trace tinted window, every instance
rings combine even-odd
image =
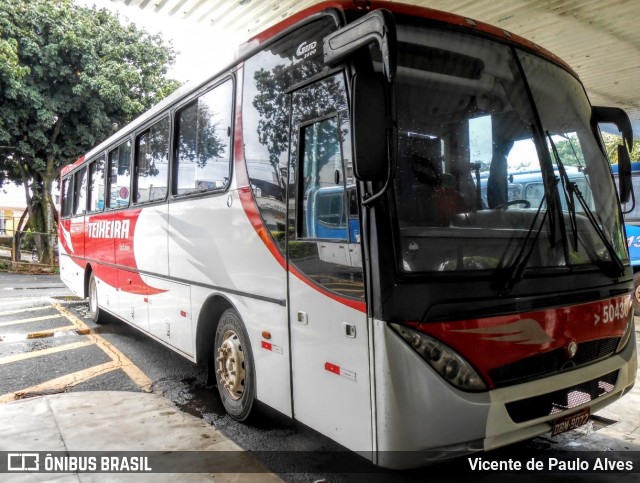
[[[347,236],[345,187],[337,117],[332,117],[305,126],[301,129],[302,155],[300,183],[301,193],[299,207],[300,235],[305,238],[314,238],[346,240]]]
[[[61,213],[63,217],[67,217],[71,215],[73,206],[73,176],[69,176],[64,178],[62,182],[62,186]]]
[[[87,183],[87,171],[86,167],[84,167],[76,172],[74,178],[75,178],[74,187],[74,206],[73,215],[81,215],[85,213],[87,208],[87,191],[86,187]]]
[[[300,29],[267,47],[246,62],[244,67],[243,110],[243,136],[247,169],[254,196],[258,199],[264,198],[257,204],[265,224],[282,250],[286,223],[286,199],[290,125],[291,88],[327,69],[323,61],[322,38],[336,27],[332,18],[324,18]]]
[[[178,127],[176,154],[176,187],[173,194],[181,195],[197,192],[225,189],[228,183],[230,175],[230,142],[232,115],[232,82],[230,80],[200,97],[187,107],[181,110],[176,116]]]
[[[109,195],[109,208],[127,207],[129,203],[130,193],[130,177],[131,169],[130,165],[131,159],[131,142],[127,141],[109,153],[109,187],[108,191]]]
[[[169,127],[169,119],[165,118],[152,126],[136,139],[136,177],[134,202],[141,203],[166,199],[168,180]]]
[[[102,157],[92,162],[89,166],[89,189],[88,198],[89,206],[88,211],[93,212],[102,211],[104,207],[105,191],[105,173],[104,158]]]

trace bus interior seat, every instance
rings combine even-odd
[[[464,201],[456,189],[456,178],[451,174],[443,172],[443,157],[441,151],[441,142],[439,138],[429,138],[407,137],[400,140],[399,155],[400,159],[397,176],[399,218],[401,223],[429,226],[448,226],[451,218],[455,214],[466,210]]]

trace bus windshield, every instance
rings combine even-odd
[[[446,272],[508,269],[526,254],[527,269],[569,268],[620,265],[627,256],[615,189],[608,166],[590,127],[591,108],[581,85],[573,76],[559,67],[538,57],[502,44],[457,33],[405,25],[398,28],[398,69],[395,89],[398,115],[398,149],[394,187],[401,255],[401,269],[405,272]]]

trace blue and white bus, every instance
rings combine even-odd
[[[637,315],[640,315],[640,203],[637,203],[635,193],[640,191],[640,162],[635,162],[631,164],[632,176],[632,185],[633,187],[631,200],[626,203],[622,203],[622,210],[624,215],[625,225],[630,261],[634,275],[634,283],[635,287],[633,299],[634,309]],[[612,165],[612,170],[616,179],[618,174],[618,165]]]

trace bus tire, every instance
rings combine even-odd
[[[237,312],[233,309],[227,309],[220,317],[215,336],[214,365],[216,372],[216,382],[223,405],[227,413],[234,419],[240,421],[246,420],[251,412],[255,398],[255,373],[252,354],[245,328]]]
[[[635,315],[640,316],[640,272],[634,273],[634,291],[632,296],[632,300],[634,312]]]
[[[92,321],[98,324],[103,324],[107,321],[99,306],[97,286],[97,282],[95,277],[93,273],[91,273],[88,285],[88,296],[89,314]]]

